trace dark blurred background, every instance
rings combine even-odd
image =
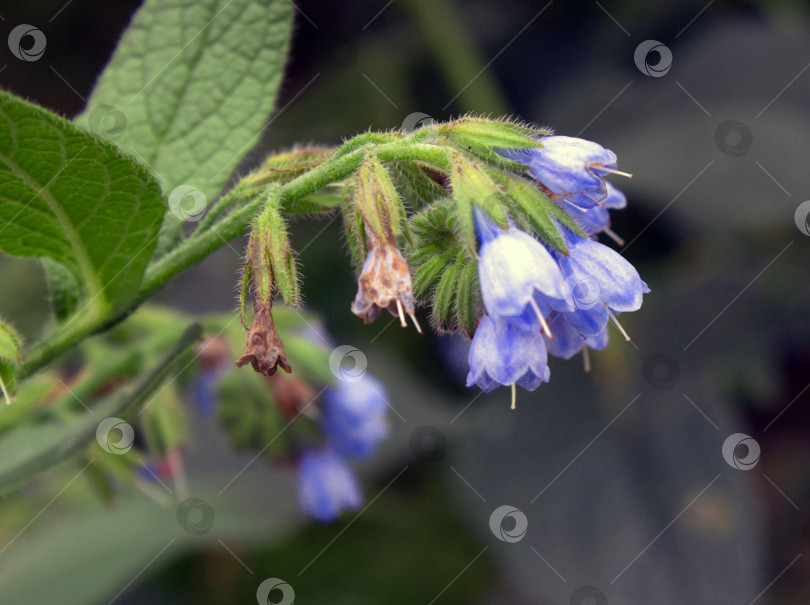
[[[398,128],[415,111],[442,120],[467,112],[517,116],[613,149],[632,180],[614,180],[631,201],[627,209],[613,214],[613,230],[626,240],[621,250],[652,288],[641,311],[622,319],[634,343],[613,334],[608,350],[593,355],[593,372],[584,374],[579,361],[552,361],[552,382],[531,393],[520,392],[516,411],[509,412],[506,393],[481,396],[463,387],[464,344],[393,327],[387,317],[365,327],[348,310],[356,286],[337,222],[298,220],[292,236],[303,266],[305,298],[338,342],[349,342],[367,353],[370,371],[386,380],[392,404],[401,414],[385,453],[365,470],[368,510],[329,527],[309,524],[295,511],[292,481],[266,465],[246,478],[246,499],[269,485],[268,500],[250,514],[262,520],[250,538],[216,538],[200,548],[171,551],[151,564],[161,545],[104,542],[104,533],[128,524],[149,533],[149,513],[97,508],[88,519],[86,502],[72,497],[50,510],[5,555],[56,595],[80,591],[64,582],[99,583],[115,560],[127,560],[117,587],[103,585],[92,602],[105,603],[133,577],[115,603],[253,603],[257,585],[267,576],[287,579],[300,603],[753,604],[810,603],[810,412],[810,301],[808,212],[796,210],[810,195],[810,4],[796,1],[566,2],[383,0],[332,3],[297,0],[292,53],[272,124],[241,170],[254,166],[268,151],[301,142],[336,143],[363,130]],[[48,59],[26,64],[0,51],[0,86],[67,116],[77,115],[139,1],[39,0],[0,6],[3,32],[20,23],[34,24],[48,35]],[[227,247],[178,279],[158,298],[190,312],[233,310],[239,256]],[[44,280],[35,262],[1,258],[0,313],[35,339],[48,313]],[[230,456],[216,427],[200,420],[189,472],[206,473],[216,455]],[[528,520],[528,533],[516,543],[501,541],[490,529],[490,514],[502,504],[516,507]],[[746,456],[745,446],[724,458],[722,445],[737,432],[751,437],[762,450],[756,466],[744,471],[733,464]],[[22,501],[7,499],[0,533],[10,538],[30,515]],[[66,569],[84,548],[99,554],[54,580],[53,569]],[[429,427],[438,444],[426,455],[419,440]]]

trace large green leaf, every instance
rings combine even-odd
[[[99,80],[86,109],[76,121],[113,140],[125,150],[131,152],[153,169],[167,193],[180,185],[189,185],[202,191],[209,201],[216,195],[238,162],[256,141],[273,106],[287,55],[292,21],[290,0],[146,0],[124,35],[110,63]]]
[[[146,265],[153,252],[165,207],[157,182],[143,169],[113,145],[78,129],[71,123],[39,107],[0,91],[0,250],[10,255],[30,257],[47,257],[62,264],[70,270],[86,297],[115,308],[138,292]]]
[[[116,395],[95,408],[93,412],[69,424],[57,423],[47,423],[21,426],[0,436],[0,493],[10,489],[40,473],[58,465],[80,451],[95,438],[99,423],[108,417],[115,417],[138,405],[142,405],[167,376],[174,366],[173,362],[198,341],[202,334],[202,328],[196,323],[185,331],[173,349],[150,374],[146,375],[131,391]]]

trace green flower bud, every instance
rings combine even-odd
[[[471,117],[464,117],[441,127],[441,135],[457,147],[468,152],[490,164],[516,170],[524,170],[525,166],[517,162],[505,158],[494,151],[496,149],[522,149],[542,147],[541,143],[531,136],[541,136],[541,131],[506,121]]]

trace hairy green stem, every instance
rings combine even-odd
[[[108,328],[124,319],[153,293],[186,268],[197,263],[242,233],[267,202],[267,195],[257,195],[253,188],[239,185],[223,196],[211,210],[215,215],[213,219],[202,225],[186,240],[148,267],[139,293],[128,309],[123,312],[89,312],[72,318],[42,346],[30,353],[28,359],[18,370],[18,377],[24,378],[45,365],[60,354],[90,335]],[[356,138],[361,140],[359,147],[353,138],[343,146],[351,150],[343,153],[338,152],[323,163],[283,185],[271,185],[279,188],[278,196],[287,207],[294,208],[297,201],[331,184],[348,178],[359,168],[368,149],[373,149],[382,162],[415,161],[430,164],[441,170],[449,170],[450,166],[447,150],[437,146],[404,140],[380,143],[390,137],[367,133]],[[235,205],[240,207],[215,222],[216,218]]]

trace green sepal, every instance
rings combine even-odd
[[[578,234],[585,236],[584,232],[568,214],[553,200],[548,197],[536,186],[531,182],[521,178],[492,169],[487,171],[493,179],[503,187],[506,193],[506,202],[511,215],[522,229],[536,233],[547,244],[564,254],[568,254],[563,238],[552,220],[554,218]]]
[[[290,181],[327,160],[336,151],[332,148],[317,146],[310,146],[296,148],[269,156],[258,169],[249,174],[242,182],[252,185],[262,185],[270,183],[285,183]]]
[[[433,296],[432,309],[432,322],[435,328],[441,332],[452,330],[455,326],[455,300],[458,280],[462,267],[461,263],[455,262],[447,267],[440,279]]]
[[[406,191],[410,200],[417,206],[431,203],[447,195],[447,190],[433,179],[426,171],[434,171],[431,167],[415,162],[399,162],[394,170],[399,186]],[[442,175],[436,172],[437,177]]]
[[[456,254],[456,250],[449,250],[430,257],[413,272],[412,279],[412,286],[414,295],[420,299],[426,298],[437,284],[446,268],[452,261]]]
[[[462,153],[453,153],[452,160],[451,184],[456,205],[459,235],[464,245],[472,255],[476,253],[477,243],[473,218],[473,205],[480,207],[500,226],[504,229],[508,228],[507,218],[502,203],[504,197],[502,190],[479,164],[469,160]]]
[[[251,275],[252,271],[250,263],[246,263],[243,270],[240,286],[239,305],[240,321],[245,330],[249,330],[249,326],[247,323],[247,306],[250,293],[251,283]]]
[[[562,237],[555,226],[550,215],[556,216],[554,209],[559,209],[554,202],[550,200],[533,185],[525,181],[509,178],[506,183],[510,207],[512,213],[520,223],[531,228],[543,241],[564,254],[568,253]]]
[[[263,301],[268,301],[272,298],[274,286],[279,290],[288,306],[297,306],[299,299],[299,285],[296,264],[289,242],[286,224],[280,210],[280,187],[276,184],[268,188],[266,195],[267,203],[261,214],[254,219],[248,247],[248,263],[251,267],[249,276],[253,285],[255,294]]]
[[[365,235],[365,230],[362,219],[354,210],[354,201],[350,200],[341,205],[341,212],[343,220],[345,237],[348,245],[353,265],[357,274],[359,274],[364,263],[367,253],[367,247]]]
[[[291,214],[326,214],[334,211],[334,209],[342,204],[346,197],[346,193],[326,193],[320,192],[300,199],[291,204],[286,203],[282,204],[282,209],[284,213]]]
[[[510,169],[521,171],[525,169],[525,165],[508,159],[495,152],[494,149],[525,149],[542,147],[541,143],[530,135],[528,130],[516,125],[501,121],[494,121],[482,118],[461,118],[442,127],[440,132],[443,138],[460,148],[493,165]]]
[[[402,227],[406,214],[404,206],[388,171],[373,153],[367,153],[364,161],[357,174],[354,187],[354,209],[362,218],[367,229],[371,230],[381,241],[387,241],[391,235],[397,236],[401,233]]]
[[[467,338],[471,338],[476,329],[482,306],[478,276],[478,262],[476,258],[466,255],[456,261],[461,267],[459,272],[456,291],[456,326]]]

